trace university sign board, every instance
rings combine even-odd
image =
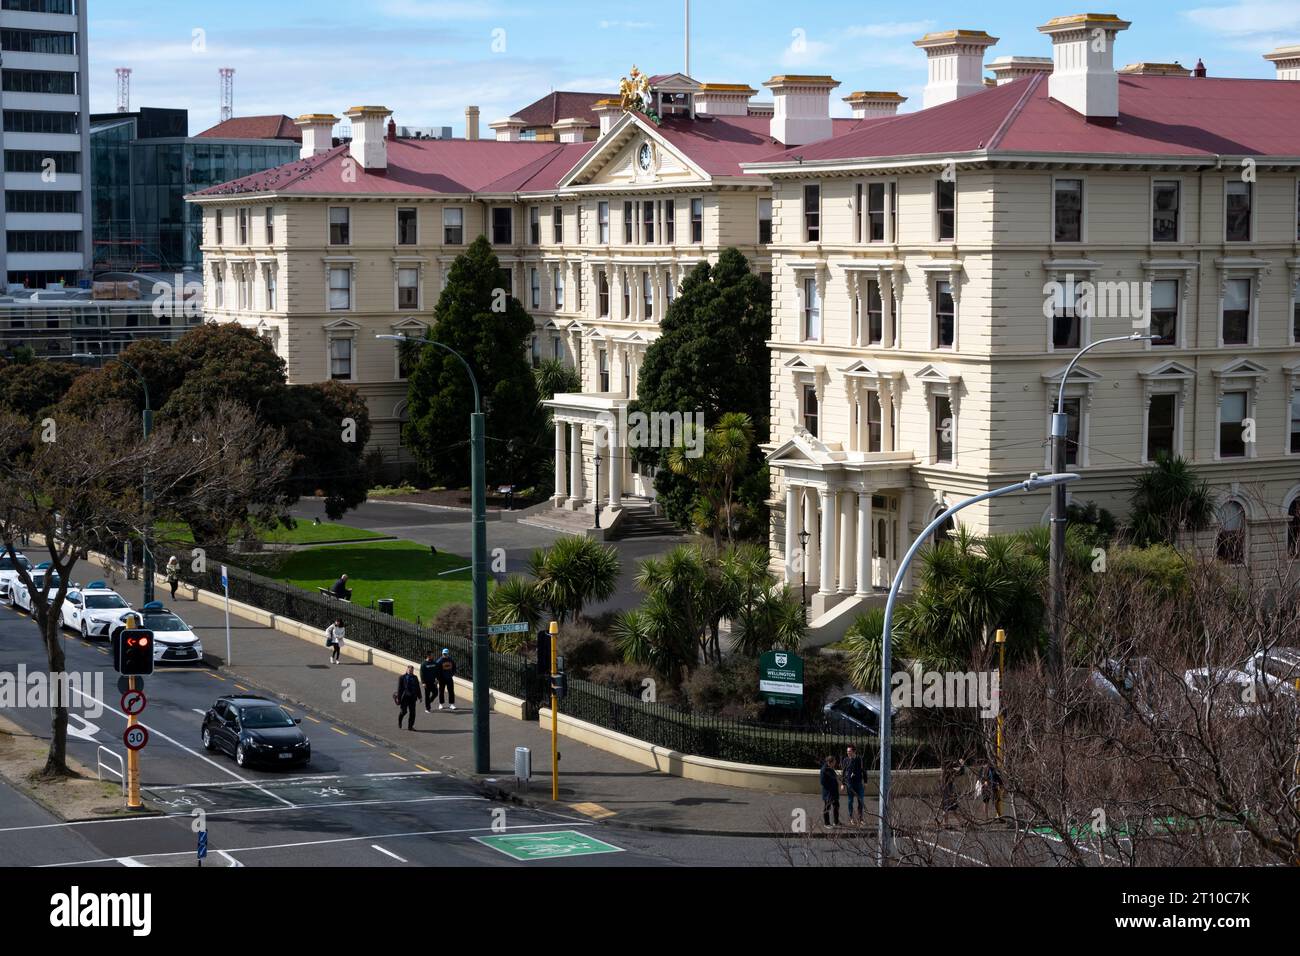
[[[802,658],[793,652],[778,650],[767,652],[760,657],[759,666],[759,689],[766,697],[766,703],[771,706],[802,707],[804,693],[803,684],[804,665]]]

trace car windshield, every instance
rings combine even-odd
[[[145,628],[152,631],[172,632],[177,631],[189,631],[188,627],[180,618],[173,614],[166,613],[145,615],[144,620]]]
[[[85,595],[85,606],[89,609],[116,609],[127,608],[129,605],[118,594],[94,594],[96,595]]]
[[[16,569],[17,567],[30,568],[30,562],[26,557],[19,555],[16,562],[8,554],[0,555],[0,571],[11,571]]]
[[[245,728],[258,729],[293,727],[294,722],[283,709],[278,706],[270,705],[244,708],[241,713],[242,723]]]

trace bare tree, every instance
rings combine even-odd
[[[142,437],[138,417],[117,405],[104,405],[84,417],[62,415],[33,424],[17,416],[0,412],[0,544],[12,559],[20,540],[39,534],[49,559],[49,572],[38,590],[29,571],[16,562],[19,580],[14,584],[33,593],[32,612],[44,645],[50,674],[56,677],[65,671],[65,657],[60,635],[61,609],[76,561],[130,528],[139,533],[159,518],[194,512],[225,515],[246,513],[250,502],[267,499],[266,489],[283,485],[294,463],[281,434],[260,424],[252,412],[234,402],[221,402],[200,422],[185,427],[163,422],[146,440]],[[52,716],[52,743],[43,773],[53,776],[66,775],[67,702],[56,698]]]

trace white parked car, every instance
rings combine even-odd
[[[1300,649],[1292,647],[1274,647],[1267,650],[1260,651],[1250,657],[1242,667],[1243,671],[1254,678],[1261,695],[1276,692],[1297,696],[1297,681],[1300,681]]]
[[[49,577],[49,592],[46,598],[47,604],[52,600],[60,584],[58,573],[51,570],[48,564],[40,564],[29,571],[37,598],[33,598],[32,591],[24,587],[19,583],[12,589],[14,598],[12,603],[15,608],[31,614],[35,600],[39,600],[39,596]]]
[[[1255,701],[1255,678],[1243,671],[1229,668],[1199,668],[1185,671],[1184,682],[1194,695],[1223,709],[1223,713],[1233,717],[1246,717],[1258,712],[1258,705]]]
[[[14,591],[21,586],[18,570],[19,566],[30,570],[31,564],[23,553],[18,553],[16,558],[11,558],[6,550],[0,552],[0,601],[12,605],[14,601]]]
[[[180,617],[164,607],[162,603],[155,601],[145,605],[140,610],[129,612],[141,620],[140,627],[153,633],[155,663],[174,663],[201,662],[203,655],[201,640]],[[116,634],[123,629],[123,623],[113,625],[112,633]]]
[[[102,581],[94,581],[83,588],[75,586],[68,591],[61,609],[62,626],[77,632],[85,639],[108,639],[112,630],[119,625],[131,610],[129,603],[119,594],[110,588]]]

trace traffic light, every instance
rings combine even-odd
[[[567,695],[567,674],[563,672],[551,675],[550,686],[552,694],[558,699],[564,699]]]
[[[539,674],[549,674],[551,665],[551,636],[547,630],[539,630],[536,635],[537,645],[537,669]]]
[[[151,631],[140,629],[126,629],[121,632],[114,644],[114,658],[117,672],[125,676],[148,676],[154,672],[154,656],[153,635]]]

